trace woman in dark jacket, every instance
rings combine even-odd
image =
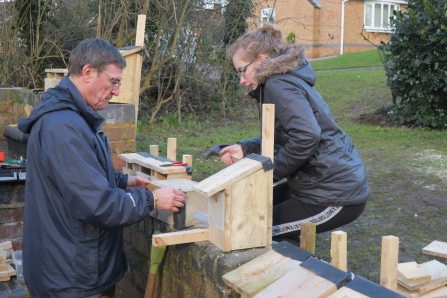
[[[240,83],[254,90],[248,94],[260,104],[275,104],[275,137],[274,180],[283,182],[274,185],[273,230],[273,240],[284,237],[296,238],[300,235],[301,223],[311,221],[317,225],[317,233],[334,229],[353,221],[363,212],[370,192],[366,179],[365,167],[349,136],[336,124],[326,103],[314,88],[316,77],[310,65],[305,58],[303,47],[299,45],[289,45],[284,41],[282,32],[269,25],[264,26],[242,36],[229,47],[227,52],[240,76]],[[251,153],[261,154],[260,138],[253,138],[225,148],[221,152],[221,160],[228,165],[233,163],[231,157],[241,158]]]

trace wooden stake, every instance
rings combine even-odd
[[[190,155],[184,154],[182,160],[182,162],[188,164],[190,166],[192,166],[193,160],[192,155]]]
[[[275,109],[275,104],[262,104],[262,138],[261,151],[262,155],[270,158],[273,164],[274,156],[274,131]],[[272,241],[271,237],[272,233],[272,224],[273,196],[273,169],[267,173],[268,177],[267,180],[269,184],[267,188],[268,192],[266,198],[268,206],[267,213],[267,232],[268,238],[266,243],[266,247],[271,247]]]
[[[176,161],[176,151],[177,143],[176,138],[168,138],[167,145],[167,159],[169,159],[173,161]]]
[[[306,222],[301,224],[301,228],[300,247],[303,249],[315,254],[316,229],[316,223]]]
[[[335,231],[331,233],[331,262],[332,266],[344,271],[347,271],[347,233],[342,231]]]
[[[159,152],[158,154],[158,145],[150,145],[150,154],[154,156],[158,156]]]
[[[382,236],[382,249],[381,264],[380,281],[380,285],[393,291],[396,291],[397,286],[398,264],[399,238],[394,236]]]

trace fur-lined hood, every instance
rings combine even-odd
[[[309,63],[307,62],[303,46],[294,44],[288,46],[283,54],[277,57],[268,59],[266,60],[255,69],[255,77],[259,84],[264,84],[269,77],[275,74],[279,74],[290,73],[306,81],[309,85],[314,86],[316,80],[316,76]]]

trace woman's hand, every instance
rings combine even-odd
[[[150,183],[150,181],[146,179],[139,176],[128,176],[127,187],[143,188],[147,186],[146,185]]]
[[[157,210],[169,210],[175,212],[179,212],[179,208],[184,207],[186,199],[186,195],[181,191],[174,188],[160,188],[152,192],[156,195],[157,199]]]
[[[228,146],[223,148],[219,153],[222,162],[228,165],[231,165],[239,160],[243,158],[243,153],[242,148],[240,144],[233,144],[235,145]]]

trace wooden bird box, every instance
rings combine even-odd
[[[274,167],[269,158],[255,154],[252,154],[193,186],[195,190],[208,198],[209,236],[209,240],[223,251],[227,251],[268,246],[271,242],[271,223],[268,219],[270,215],[269,211],[270,206],[269,194],[272,183],[271,178],[267,173]]]

